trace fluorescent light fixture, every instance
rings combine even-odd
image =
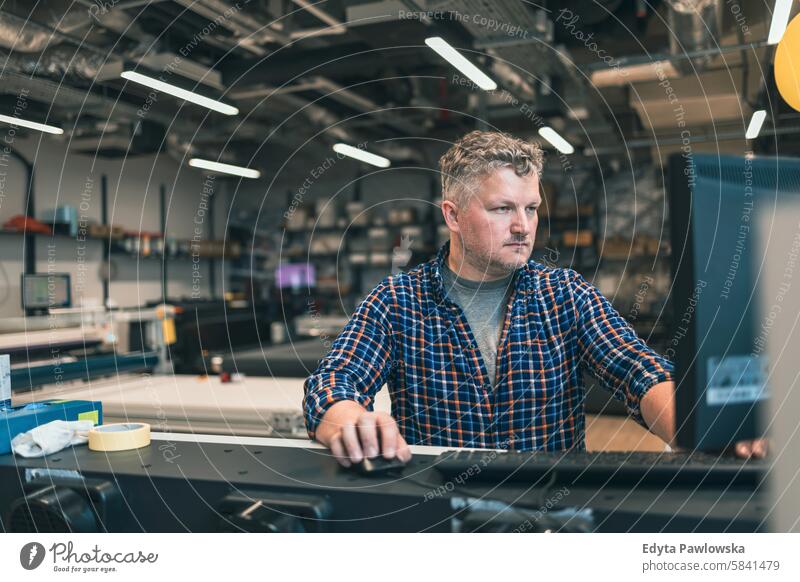
[[[389,167],[391,163],[389,159],[343,143],[338,143],[333,146],[333,149],[336,153],[353,158],[378,167],[385,168]]]
[[[779,43],[786,29],[791,11],[792,0],[776,0],[775,4],[767,42],[770,46]]]
[[[751,140],[756,138],[759,134],[766,117],[767,113],[765,110],[756,110],[753,114],[745,134],[746,139]]]
[[[479,87],[484,90],[491,91],[497,89],[497,84],[484,73],[469,61],[441,37],[430,37],[425,40],[425,43],[438,54],[475,83]]]
[[[574,154],[574,147],[561,136],[556,131],[550,127],[543,127],[538,130],[539,135],[557,149],[561,154]]]
[[[0,121],[14,126],[23,127],[51,134],[60,135],[64,133],[62,129],[57,127],[39,123],[0,114]]]
[[[232,106],[196,93],[139,73],[131,71],[123,71],[120,76],[125,79],[145,86],[152,89],[163,92],[186,101],[199,105],[226,115],[235,115],[239,113],[238,109]]]
[[[221,173],[239,176],[247,178],[257,179],[262,175],[259,171],[243,167],[217,162],[195,158],[189,160],[188,164],[193,167],[199,168]]]

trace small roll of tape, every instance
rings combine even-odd
[[[140,448],[150,444],[150,425],[145,423],[117,423],[98,426],[91,429],[88,434],[88,446],[90,450],[99,451],[122,451]]]

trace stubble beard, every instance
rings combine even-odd
[[[511,274],[526,263],[530,254],[519,254],[516,259],[509,261],[502,258],[499,252],[493,252],[484,248],[479,244],[472,244],[471,237],[466,237],[462,236],[462,246],[464,250],[465,259],[469,261],[475,268],[485,275],[502,277]]]

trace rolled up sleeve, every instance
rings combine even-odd
[[[571,282],[576,311],[578,342],[582,364],[594,376],[618,399],[624,402],[628,412],[638,423],[647,428],[641,413],[640,401],[653,385],[673,379],[673,364],[646,345],[600,292],[580,275],[575,272]]]
[[[344,400],[355,401],[371,411],[377,391],[385,384],[391,368],[393,345],[386,298],[388,289],[382,283],[372,291],[356,310],[346,326],[334,342],[330,351],[320,362],[317,369],[305,380],[303,406],[307,432],[314,439],[319,424],[324,414],[334,403]]]

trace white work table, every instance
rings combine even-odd
[[[311,449],[326,449],[323,445],[309,439],[297,438],[263,437],[253,437],[210,434],[164,433],[155,432],[150,434],[153,441],[227,444],[246,446],[266,446]],[[444,452],[452,450],[456,447],[447,447],[410,445],[411,452],[415,455],[426,455],[437,456]]]
[[[270,441],[283,442],[290,446],[320,446],[307,440],[304,429],[295,433],[296,439],[274,438],[268,426],[282,415],[289,417],[300,414],[303,394],[303,379],[291,378],[246,377],[242,383],[221,383],[217,377],[203,377],[192,375],[169,375],[157,376],[122,375],[89,383],[75,382],[50,386],[34,392],[15,394],[14,404],[49,399],[80,399],[102,401],[105,423],[131,421],[148,422],[155,433],[169,433],[169,439],[178,440],[183,432],[189,438],[251,437],[270,437]],[[664,443],[631,420],[623,417],[587,415],[587,447],[591,450],[627,450],[660,451],[664,449]],[[390,396],[384,388],[377,395],[374,409],[389,412]],[[422,447],[430,453],[432,447]]]
[[[48,399],[76,399],[102,401],[105,423],[134,421],[151,423],[152,431],[260,436],[271,434],[267,426],[276,413],[285,413],[286,417],[301,412],[304,379],[287,378],[247,377],[241,383],[222,383],[217,376],[204,377],[193,375],[122,375],[89,383],[75,382],[49,386],[42,390],[14,395],[14,405]],[[381,390],[376,399],[375,409],[388,412],[390,407],[389,391]]]

